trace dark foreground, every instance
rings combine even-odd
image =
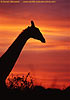
[[[32,89],[33,88],[26,88],[23,90],[18,89],[20,88],[15,89],[11,89],[5,88],[6,89],[2,88],[4,89],[0,89],[0,97],[5,98],[5,97],[11,99],[18,98],[22,99],[20,98],[24,99],[25,97],[28,98],[29,96],[29,99],[34,98],[41,97],[45,98],[43,97],[48,98],[53,98],[51,99],[56,98],[66,98],[64,97],[69,98],[70,98],[70,87],[67,88],[63,90],[57,89],[52,89],[50,88],[46,89],[40,86],[36,86]]]

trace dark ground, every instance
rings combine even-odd
[[[54,88],[49,88],[45,89],[44,87],[40,86],[34,86],[32,76],[31,78],[30,73],[28,73],[24,79],[24,76],[21,77],[17,76],[18,77],[12,76],[12,80],[11,78],[8,78],[8,79],[10,86],[9,87],[5,86],[1,88],[0,89],[0,97],[1,99],[0,100],[3,99],[1,100],[6,99],[10,99],[8,100],[13,99],[21,99],[19,100],[24,99],[25,100],[26,98],[31,99],[40,98],[41,100],[41,98],[45,99],[43,98],[48,99],[52,99],[56,98],[58,100],[58,98],[63,100],[63,99],[67,98],[65,99],[68,100],[69,99],[70,100],[69,98],[70,98],[70,87],[65,88],[67,89],[62,90]],[[30,81],[29,81],[26,79],[30,78]],[[19,85],[20,82],[21,85]]]
[[[65,98],[69,99],[70,97],[70,87],[67,88],[63,90],[57,89],[52,89],[50,88],[46,89],[40,86],[36,86],[32,89],[30,88],[26,88],[23,90],[18,89],[20,88],[14,89],[6,88],[0,89],[0,97],[3,99],[4,98],[8,99],[6,98],[10,99],[14,99],[17,98],[15,99],[19,98],[22,99],[27,98],[32,99],[40,97],[39,98],[41,97],[42,99],[42,97],[46,99],[50,98],[54,99],[55,98],[59,99],[57,98],[64,98],[62,100]]]

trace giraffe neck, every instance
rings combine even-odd
[[[30,37],[29,37],[28,33],[26,33],[25,31],[21,33],[13,43],[8,49],[2,56],[0,59],[0,68],[1,66],[0,75],[0,79],[5,80],[11,71],[17,60],[20,54],[20,53],[26,42]]]

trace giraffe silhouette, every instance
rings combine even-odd
[[[20,33],[22,34],[19,34],[19,35],[16,39],[8,49],[0,58],[0,87],[6,87],[5,82],[5,81],[7,77],[10,73],[17,60],[19,56],[21,51],[25,44],[28,39],[33,38],[39,40],[44,43],[45,43],[45,40],[40,31],[37,27],[36,28],[33,21],[31,21],[31,27],[28,26],[25,30]]]

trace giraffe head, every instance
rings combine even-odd
[[[28,30],[30,35],[30,38],[33,38],[39,40],[44,43],[45,43],[45,40],[42,34],[38,28],[36,27],[35,26],[33,21],[31,21],[31,27],[28,26]]]

